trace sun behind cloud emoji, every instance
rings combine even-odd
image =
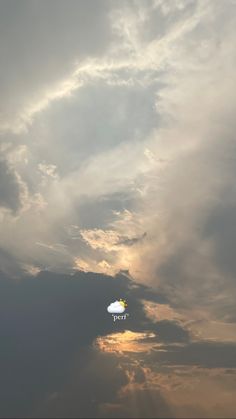
[[[120,299],[119,302],[124,308],[125,310],[128,306],[128,305],[126,301],[127,300]]]
[[[108,313],[115,314],[120,314],[125,312],[127,306],[127,302],[125,300],[121,299],[119,300],[117,300],[109,305],[107,308]]]

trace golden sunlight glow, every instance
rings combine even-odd
[[[120,353],[129,352],[135,352],[133,353],[142,352],[146,352],[152,349],[153,343],[152,339],[155,338],[155,334],[146,332],[147,333],[142,333],[134,332],[127,330],[123,332],[115,333],[102,337],[97,338],[96,343],[100,350],[104,352]]]

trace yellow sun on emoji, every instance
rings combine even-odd
[[[127,300],[121,299],[120,298],[119,303],[125,308],[129,307],[128,306],[127,302],[125,301]]]

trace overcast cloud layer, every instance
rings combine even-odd
[[[79,417],[235,417],[236,300],[236,151],[235,132],[236,4],[234,0],[191,1],[171,0],[130,1],[50,0],[0,0],[0,250],[0,266],[2,359],[0,417],[24,416]],[[105,307],[118,298],[128,299],[131,320],[114,327],[107,315]]]

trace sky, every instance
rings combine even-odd
[[[182,418],[236,418],[236,253],[236,151],[235,132],[236,0],[0,0],[0,301],[0,417]],[[119,299],[127,300],[126,319],[116,321],[106,308]]]

